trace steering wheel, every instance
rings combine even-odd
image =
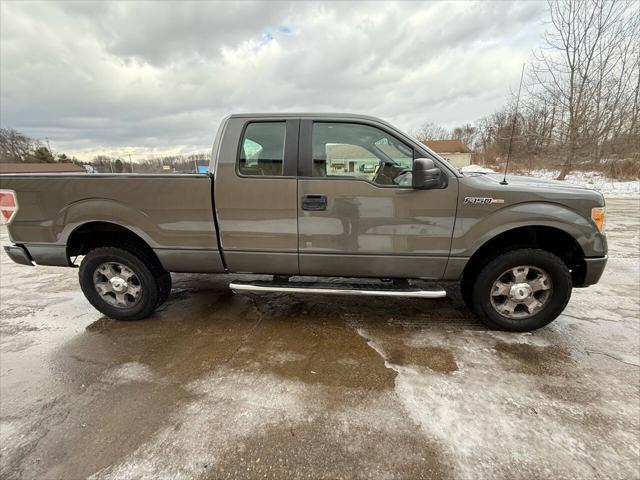
[[[372,180],[373,183],[382,183],[380,182],[379,181],[381,176],[386,177],[383,172],[384,166],[387,163],[383,160],[379,158],[379,162],[374,173]]]

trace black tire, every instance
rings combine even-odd
[[[565,308],[571,296],[572,288],[571,274],[565,263],[557,256],[547,251],[529,248],[513,250],[498,256],[481,269],[473,282],[471,298],[474,314],[490,328],[518,332],[523,332],[535,330],[548,324],[557,318]],[[491,297],[491,291],[494,283],[506,270],[525,265],[536,267],[547,273],[551,280],[552,287],[548,297],[539,311],[528,317],[517,319],[506,316],[497,311],[492,304]]]
[[[95,308],[108,317],[119,320],[138,320],[150,316],[158,306],[161,290],[158,280],[162,273],[161,267],[151,258],[141,250],[112,247],[99,247],[88,252],[81,263],[79,271],[79,280],[82,291],[87,299]],[[141,288],[139,297],[134,305],[130,307],[118,307],[109,303],[99,294],[94,282],[94,274],[101,265],[110,262],[124,265],[134,273]],[[167,293],[163,289],[163,294]]]
[[[172,281],[171,274],[165,271],[156,278],[159,288],[158,302],[155,308],[158,308],[165,303],[170,295],[172,286]]]
[[[466,307],[472,312],[474,312],[474,308],[472,300],[473,284],[469,279],[468,276],[464,276],[460,282],[460,288],[461,296]]]

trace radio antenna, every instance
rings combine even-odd
[[[508,183],[506,179],[510,158],[512,150],[512,146],[513,138],[517,121],[517,117],[521,90],[522,85],[525,66],[525,63],[523,63],[520,82],[519,87],[515,109],[512,125],[511,133],[509,141],[507,156],[505,167],[503,180],[499,183],[502,185],[507,185]]]

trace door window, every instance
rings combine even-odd
[[[379,185],[388,186],[411,186],[411,171],[413,159],[413,150],[382,130],[366,125],[350,123],[334,123],[316,122],[313,126],[313,164],[312,177],[347,177],[360,178]]]
[[[260,122],[248,124],[245,130],[240,149],[238,169],[241,175],[258,176],[283,176],[283,164],[286,126],[285,122]]]

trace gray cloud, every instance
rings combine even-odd
[[[464,3],[299,3],[111,2],[25,3],[7,2],[1,6],[0,120],[3,127],[13,127],[40,138],[49,137],[54,148],[86,157],[102,151],[185,151],[207,149],[220,118],[228,113],[243,111],[348,111],[378,115],[408,130],[428,120],[451,125],[471,121],[503,104],[509,89],[517,82],[521,64],[540,40],[545,6],[539,3]]]

